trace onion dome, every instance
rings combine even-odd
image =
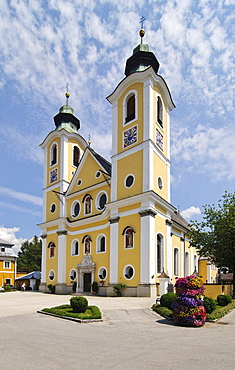
[[[55,125],[57,130],[65,129],[66,131],[73,132],[77,132],[80,127],[80,122],[78,118],[74,115],[74,109],[70,106],[68,104],[68,99],[70,95],[68,91],[65,93],[66,99],[66,104],[62,106],[59,110],[59,112],[54,118]]]

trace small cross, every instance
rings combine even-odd
[[[68,93],[68,89],[69,85],[67,81],[66,88],[66,89]]]
[[[143,30],[143,24],[146,19],[145,15],[144,17],[143,15],[140,19],[140,22],[138,23],[141,23],[141,27]]]

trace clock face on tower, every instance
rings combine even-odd
[[[57,169],[55,169],[51,171],[50,174],[50,183],[52,183],[56,181],[57,181]]]
[[[137,142],[137,125],[133,127],[124,132],[123,139],[124,139],[123,146],[125,148]]]

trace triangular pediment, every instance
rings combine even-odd
[[[108,181],[111,176],[111,164],[105,159],[97,153],[91,148],[87,147],[82,157],[78,167],[70,184],[66,193],[66,196],[76,193],[82,190],[87,189],[104,181]]]

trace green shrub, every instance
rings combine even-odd
[[[226,306],[230,303],[232,302],[232,297],[229,295],[221,295],[223,294],[217,296],[217,302],[219,306]]]
[[[57,286],[50,284],[46,286],[48,287],[48,288],[51,292],[52,293],[54,294],[55,292],[55,287]]]
[[[87,310],[83,313],[74,313],[71,309],[71,305],[65,304],[63,305],[50,308],[44,308],[42,311],[60,316],[76,318],[78,319],[85,320],[101,319],[102,315],[99,308],[96,306],[88,306]]]
[[[88,306],[88,302],[86,298],[84,297],[78,296],[76,297],[72,297],[70,300],[70,304],[73,310],[73,312],[78,313],[84,313],[86,310]]]
[[[122,295],[122,294],[121,290],[126,288],[126,285],[124,284],[118,283],[120,284],[115,284],[113,287],[114,292],[118,295],[117,296],[121,297]]]
[[[152,307],[153,310],[160,315],[166,318],[173,318],[173,314],[172,310],[157,304],[154,304]]]
[[[213,299],[209,297],[204,297],[204,308],[205,306],[206,313],[210,314],[211,313],[215,310],[216,306],[216,301]]]
[[[5,285],[4,287],[3,285],[4,290],[7,292],[12,291],[12,287],[10,286]]]
[[[169,292],[170,293],[163,294],[160,299],[160,305],[163,307],[165,307],[171,310],[171,306],[173,302],[176,298],[176,294],[175,293]]]
[[[223,307],[220,308],[214,311],[210,314],[208,314],[206,315],[207,319],[205,320],[209,321],[213,321],[221,318],[228,314],[231,311],[235,308],[235,302],[231,302],[233,303],[229,303],[227,306]]]

